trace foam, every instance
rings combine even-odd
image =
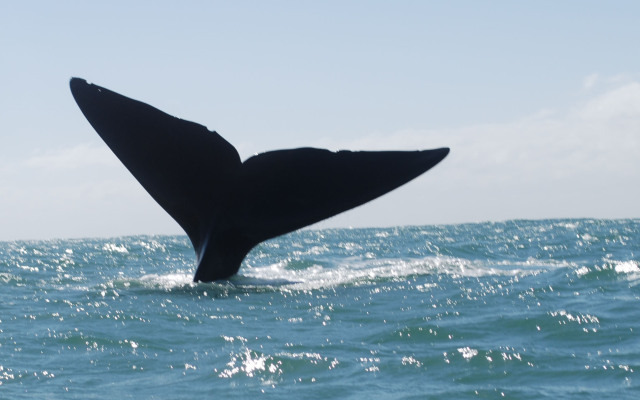
[[[288,262],[282,262],[262,267],[250,267],[241,269],[242,278],[238,281],[249,285],[253,283],[252,279],[263,284],[269,285],[273,283],[277,286],[295,290],[307,290],[334,287],[344,285],[356,285],[370,283],[382,280],[404,279],[410,276],[436,274],[444,274],[456,277],[509,276],[529,275],[539,271],[533,268],[512,268],[502,265],[492,265],[479,261],[470,261],[465,259],[450,257],[427,257],[422,259],[408,260],[387,259],[369,260],[348,260],[335,267],[327,267],[316,264],[301,270],[292,270],[287,268]]]

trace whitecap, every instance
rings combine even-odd
[[[616,272],[620,273],[631,274],[636,274],[640,273],[640,268],[637,262],[633,261],[626,261],[622,262],[618,262],[615,266],[614,268]]]
[[[188,287],[189,286],[196,286],[191,275],[186,273],[170,273],[168,274],[150,274],[142,276],[140,279],[143,285],[153,287],[159,287],[166,290]]]
[[[619,261],[615,262],[614,267],[615,272],[619,274],[629,281],[633,283],[633,287],[640,282],[640,264],[636,261],[630,260],[632,261]]]

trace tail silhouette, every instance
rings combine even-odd
[[[235,148],[218,134],[201,125],[171,116],[153,107],[77,78],[70,80],[71,91],[79,107],[92,126],[126,167],[162,208],[174,218],[187,234],[195,248],[198,264],[194,280],[207,282],[227,278],[237,273],[246,254],[261,242],[317,222],[368,202],[410,181],[439,163],[449,152],[448,148],[418,151],[338,152],[312,148],[304,148],[272,151],[253,156],[242,163]]]

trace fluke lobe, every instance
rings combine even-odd
[[[207,282],[227,278],[237,273],[246,254],[260,242],[301,228],[368,202],[410,181],[439,163],[449,152],[448,148],[418,151],[334,152],[322,149],[304,148],[272,151],[256,155],[242,162],[235,148],[218,134],[201,125],[174,117],[146,104],[77,78],[71,78],[70,87],[74,98],[87,120],[126,167],[146,190],[178,223],[185,230],[196,251],[198,264],[194,280]]]

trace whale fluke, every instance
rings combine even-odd
[[[154,199],[185,230],[195,249],[198,264],[194,280],[207,282],[227,278],[237,273],[246,254],[260,242],[304,227],[368,202],[410,181],[439,163],[449,152],[448,148],[418,151],[343,151],[333,152],[321,149],[305,148],[272,151],[256,155],[242,162],[235,148],[218,134],[199,124],[174,117],[146,104],[77,78],[71,78],[70,86],[74,99],[91,125],[126,167]]]

